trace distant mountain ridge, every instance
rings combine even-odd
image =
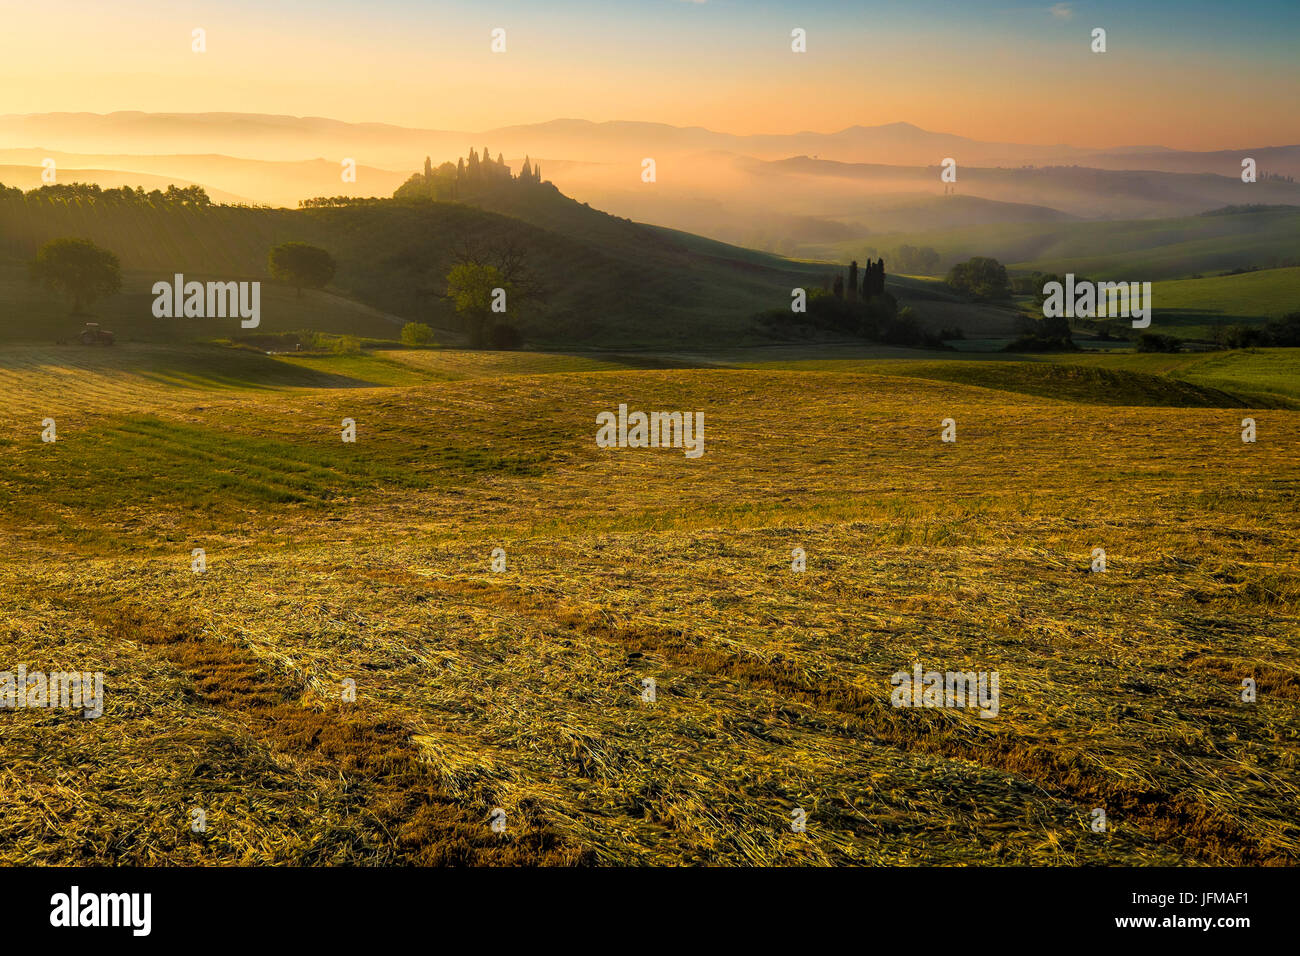
[[[450,159],[485,141],[506,152],[570,160],[612,161],[651,155],[650,148],[670,153],[721,150],[770,160],[802,155],[845,162],[930,165],[950,156],[967,165],[1081,164],[1104,168],[1140,168],[1225,173],[1230,160],[1250,154],[1264,168],[1287,175],[1300,174],[1300,145],[1256,146],[1205,152],[1180,151],[1153,144],[1108,148],[986,142],[954,134],[929,131],[903,121],[874,126],[852,125],[838,131],[740,135],[693,127],[625,120],[600,122],[568,118],[475,131],[420,129],[381,123],[352,123],[328,118],[224,112],[196,113],[151,113],[126,111],[110,113],[0,114],[0,149],[45,148],[74,152],[121,153],[124,140],[132,143],[131,153],[198,153],[267,160],[339,159],[346,156],[391,170],[408,167],[414,156]],[[1133,166],[1135,158],[1152,165]]]

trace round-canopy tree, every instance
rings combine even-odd
[[[322,288],[334,277],[336,269],[335,260],[326,250],[300,242],[287,242],[271,249],[268,260],[269,270],[273,277],[294,284],[300,297],[303,287]]]
[[[955,290],[978,300],[1004,299],[1011,293],[1006,268],[994,258],[977,256],[963,263],[955,264],[950,271],[946,280],[948,285]]]
[[[76,314],[99,298],[117,293],[121,287],[121,270],[118,258],[111,252],[96,245],[88,239],[62,238],[53,240],[41,247],[30,267],[31,277],[48,290],[69,296],[73,302],[72,314]]]
[[[496,266],[476,263],[462,263],[453,267],[447,277],[448,290],[447,295],[454,303],[456,311],[463,316],[469,333],[472,347],[480,348],[488,343],[492,304],[497,290],[510,291],[510,285]]]

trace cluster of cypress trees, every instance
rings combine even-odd
[[[422,173],[416,173],[394,194],[398,198],[427,197],[442,200],[455,200],[466,194],[499,183],[515,182],[541,184],[540,164],[532,164],[530,157],[526,157],[520,175],[514,177],[500,152],[494,161],[486,147],[481,155],[472,148],[467,157],[460,157],[456,164],[445,162],[435,168],[430,158],[426,157]]]
[[[884,294],[885,271],[883,257],[878,260],[868,259],[865,267],[860,270],[857,260],[852,261],[849,268],[847,287],[844,277],[837,275],[834,280],[831,291],[836,298],[852,302],[861,300],[865,302],[874,297]],[[858,280],[861,271],[861,281]]]

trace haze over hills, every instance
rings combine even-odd
[[[238,113],[56,113],[0,116],[0,162],[13,167],[2,180],[29,188],[37,183],[42,159],[54,158],[64,182],[80,179],[105,186],[201,183],[215,199],[294,207],[301,200],[320,195],[387,196],[429,155],[435,165],[484,146],[518,169],[527,155],[566,194],[618,215],[788,255],[809,255],[825,245],[890,233],[1024,222],[1182,217],[1233,204],[1300,204],[1300,185],[1277,178],[1300,175],[1300,146],[1272,146],[1197,154],[1148,145],[1102,150],[1073,146],[988,143],[901,123],[818,132],[742,136],[695,127],[624,121],[599,123],[570,119],[472,132],[419,129],[318,118]],[[939,163],[950,156],[959,164],[953,196],[939,182]],[[1244,185],[1238,171],[1245,154],[1258,162],[1261,181]],[[654,186],[641,181],[642,161],[649,156],[657,163]],[[340,175],[345,158],[356,161],[355,182]]]
[[[167,173],[155,173],[73,162],[59,164],[60,181],[94,183],[106,189],[127,186],[146,190],[165,189],[171,184],[181,188],[201,184],[213,202],[229,204],[246,204],[254,202],[246,196],[205,185],[210,179],[194,179]],[[39,164],[27,165],[17,162],[9,162],[7,156],[0,155],[0,184],[25,190],[37,189],[43,184],[42,175],[43,169]]]
[[[951,155],[964,165],[1077,164],[1109,169],[1142,169],[1229,174],[1240,168],[1240,155],[1254,156],[1262,169],[1285,175],[1300,175],[1300,145],[1243,144],[1241,151],[1187,152],[1149,145],[1104,149],[1065,145],[1042,145],[982,142],[962,136],[925,130],[903,121],[872,127],[853,125],[832,133],[807,131],[785,134],[738,135],[701,128],[632,121],[595,122],[581,119],[562,119],[476,131],[417,129],[377,123],[350,123],[324,118],[238,113],[149,113],[127,111],[105,114],[83,113],[11,114],[0,116],[0,147],[42,147],[72,152],[211,153],[217,143],[225,155],[271,160],[356,157],[359,162],[386,168],[404,168],[415,154],[451,159],[483,141],[506,153],[605,162],[639,159],[657,150],[666,154],[724,151],[768,160],[803,155],[844,162],[929,166]]]
[[[1300,262],[1300,244],[1290,236],[1300,215],[1300,186],[1262,165],[1263,181],[1246,184],[1236,175],[1204,171],[1210,157],[1221,167],[1231,154],[1192,154],[1146,145],[1113,151],[985,143],[902,124],[775,136],[736,136],[695,127],[565,120],[470,133],[255,114],[110,114],[0,116],[0,183],[37,188],[43,159],[55,160],[58,181],[159,188],[200,184],[217,203],[291,207],[265,210],[214,209],[177,215],[137,209],[9,210],[3,229],[11,282],[40,243],[61,235],[84,235],[119,253],[130,276],[127,295],[137,306],[151,274],[178,271],[259,275],[271,245],[292,239],[318,243],[340,257],[333,288],[390,319],[365,318],[364,328],[410,319],[455,329],[455,318],[436,294],[451,263],[450,236],[468,229],[520,242],[550,286],[552,295],[518,323],[531,342],[637,345],[649,334],[683,343],[766,336],[753,318],[785,304],[792,286],[828,282],[826,269],[764,256],[749,258],[740,246],[788,257],[847,262],[889,253],[893,270],[903,243],[931,250],[931,276],[973,256],[991,255],[1021,271],[1084,269],[1100,278],[1121,277],[1138,261],[1153,279],[1226,269],[1287,267]],[[544,170],[538,188],[490,190],[456,198],[476,209],[363,207],[298,211],[299,201],[318,196],[388,197],[409,180],[427,155],[433,167],[456,158],[468,143],[501,155],[517,170],[527,157]],[[947,299],[891,276],[890,289],[931,333],[966,322],[984,334],[1007,334],[1015,323],[1005,310]],[[1178,166],[1184,171],[1101,167],[1123,159]],[[302,310],[290,303],[273,329],[302,327]],[[1226,207],[1276,210],[1205,219],[1201,214]],[[941,183],[939,162],[958,158],[957,182]],[[1300,147],[1252,150],[1254,158],[1294,156]],[[343,179],[339,157],[356,161],[356,182]],[[1062,155],[1095,164],[1042,165],[1041,160]],[[342,332],[356,314],[330,307]],[[640,176],[647,153],[656,163],[652,184]],[[1015,167],[983,165],[1004,156],[1026,161]]]
[[[127,184],[151,188],[154,183],[183,185],[202,184],[214,201],[258,203],[296,208],[300,199],[323,194],[391,194],[409,173],[358,164],[357,181],[366,185],[366,190],[357,191],[340,180],[340,163],[322,159],[290,161],[270,161],[211,154],[130,154],[74,153],[55,150],[25,148],[21,149],[0,149],[0,181],[25,188],[40,186],[41,161],[48,157],[56,162],[59,182],[92,181],[106,188]],[[24,169],[23,178],[10,170]]]

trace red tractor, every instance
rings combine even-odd
[[[81,345],[105,345],[110,346],[114,344],[114,334],[110,331],[102,330],[98,323],[87,322],[80,337]]]

